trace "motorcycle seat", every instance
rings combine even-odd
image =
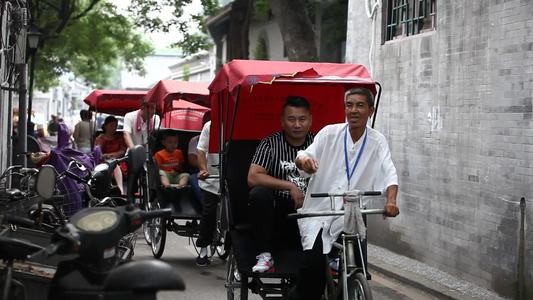
[[[6,189],[5,192],[9,197],[9,198],[14,200],[23,198],[24,196],[24,195],[21,190],[14,188],[8,188],[10,189]]]
[[[170,264],[157,260],[145,260],[141,261],[132,261],[122,265],[110,272],[104,283],[104,291],[122,291],[126,290],[141,291],[176,290],[185,290],[185,283],[177,271]]]
[[[6,260],[25,260],[27,257],[29,255],[43,249],[41,246],[32,243],[24,240],[0,236],[0,258]]]

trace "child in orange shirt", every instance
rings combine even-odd
[[[184,157],[181,150],[177,149],[178,143],[178,136],[174,135],[164,135],[162,142],[164,148],[156,153],[154,157],[160,170],[159,173],[162,185],[165,187],[175,186],[179,188],[186,186],[189,178],[189,174],[181,170],[184,162]]]

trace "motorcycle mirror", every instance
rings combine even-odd
[[[36,185],[36,191],[43,199],[47,200],[52,198],[54,192],[56,181],[56,172],[54,167],[50,165],[43,165],[39,171],[37,177],[35,187]]]

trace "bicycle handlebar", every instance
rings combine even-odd
[[[339,210],[341,211],[307,211],[309,212],[304,211],[296,213],[292,213],[287,216],[290,219],[298,219],[310,217],[314,217],[335,216],[342,216],[345,214],[344,210]],[[383,214],[386,210],[381,208],[379,209],[362,209],[361,212],[363,215],[376,214]]]
[[[382,195],[382,191],[371,191],[351,190],[353,191],[349,191],[342,193],[311,193],[311,195],[310,196],[314,198],[319,197],[337,197],[352,196],[356,195],[361,196],[378,196]]]

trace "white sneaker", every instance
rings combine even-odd
[[[262,273],[267,271],[273,267],[274,265],[274,261],[270,253],[266,252],[262,253],[255,257],[258,259],[258,260],[256,264],[252,269],[253,272],[257,272]]]
[[[329,265],[330,269],[335,270],[333,271],[338,271],[339,269],[339,258],[334,258],[329,260]]]
[[[234,270],[234,278],[236,282],[240,282],[241,280],[241,276],[238,270]]]

